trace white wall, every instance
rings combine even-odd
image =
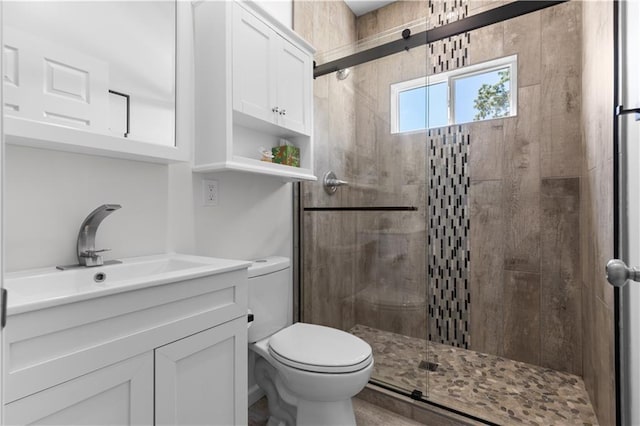
[[[140,162],[114,159],[7,145],[5,163],[5,223],[6,271],[76,263],[76,239],[81,222],[97,206],[107,203],[121,204],[123,207],[106,218],[100,227],[96,240],[97,248],[112,248],[112,252],[106,254],[104,258],[117,258],[165,252],[167,247],[168,181],[167,166]]]
[[[217,207],[202,207],[201,188],[203,175],[192,174],[190,164],[183,163],[170,166],[7,145],[6,157],[5,222],[6,272],[26,269],[76,263],[76,238],[80,224],[95,207],[107,203],[120,204],[124,207],[106,218],[98,230],[96,248],[112,248],[105,258],[120,258],[172,251],[217,257],[252,259],[269,255],[292,256],[291,184],[275,178],[227,172],[205,176],[219,182],[220,199]]]
[[[208,174],[192,174],[189,165],[183,164],[170,165],[169,213],[171,249],[180,252],[190,252],[207,256],[246,259],[254,259],[270,255],[292,256],[292,188],[290,183],[286,183],[277,178],[234,172],[228,172]],[[202,206],[202,179],[217,180],[219,192],[218,206]]]

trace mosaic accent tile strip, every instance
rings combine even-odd
[[[432,74],[434,74],[454,69],[468,65],[469,61],[468,56],[468,47],[470,40],[470,34],[466,33],[429,44],[429,68]],[[428,0],[428,7],[427,28],[430,29],[450,23],[464,18],[468,16],[468,4],[469,0],[454,0],[450,1],[434,0]]]
[[[410,391],[416,389],[421,391],[432,401],[494,423],[505,425],[598,425],[597,420],[582,379],[574,375],[478,352],[431,342],[360,325],[355,325],[350,332],[368,342],[373,347],[374,361],[373,379]],[[439,364],[434,373],[418,367],[425,360]]]
[[[470,258],[469,235],[470,222],[468,204],[470,181],[468,166],[470,136],[464,126],[451,126],[447,128],[433,129],[428,132],[428,180],[428,212],[427,259],[429,283],[428,330],[429,340],[458,347],[468,348],[470,344],[469,328],[471,295],[469,289],[469,262]]]

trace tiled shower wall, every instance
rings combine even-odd
[[[613,34],[613,0],[582,3],[582,15],[584,26],[582,45],[582,127],[584,156],[582,165],[583,181],[581,192],[582,257],[581,261],[583,277],[582,298],[583,309],[581,323],[584,335],[583,353],[584,367],[584,381],[601,425],[615,425],[614,301],[612,288],[604,276],[604,266],[613,255],[613,115],[611,110],[613,106]]]
[[[471,295],[471,348],[480,351],[576,374],[582,374],[582,332],[580,326],[582,311],[580,257],[580,198],[582,151],[580,128],[581,82],[581,2],[569,2],[472,32],[470,44],[470,63],[475,63],[518,53],[518,117],[474,123],[466,126],[470,135]]]
[[[455,307],[467,315],[468,336],[462,341],[449,343],[565,371],[582,374],[582,307],[580,268],[580,195],[583,152],[580,141],[581,74],[581,2],[570,2],[460,36],[470,64],[518,53],[519,108],[517,117],[467,124],[459,132],[469,135],[468,175],[470,179],[468,201],[470,262],[467,307]],[[350,78],[339,82],[332,74],[315,80],[316,170],[320,176],[330,168],[352,184],[331,197],[325,194],[319,183],[304,184],[304,206],[417,205],[417,212],[307,212],[304,216],[304,320],[346,329],[358,323],[416,337],[427,337],[427,306],[440,303],[427,299],[426,254],[427,240],[427,136],[425,132],[397,135],[389,133],[389,84],[433,73],[433,60],[427,49],[414,49],[353,68]],[[295,2],[294,28],[323,51],[406,23],[426,14],[428,2],[400,1],[356,19],[340,2]],[[468,14],[483,10],[485,2],[469,1]]]
[[[358,252],[355,245],[355,219],[353,215],[336,212],[313,212],[304,215],[303,235],[305,255],[303,261],[304,286],[301,290],[302,300],[303,321],[335,327],[341,329],[349,329],[354,322],[353,304],[348,302],[354,293],[354,267]],[[316,148],[314,156],[316,174],[321,175],[331,169],[341,178],[345,179],[355,158],[355,98],[352,78],[341,81],[331,75],[314,80],[314,141]],[[343,1],[296,1],[294,3],[294,30],[311,43],[320,52],[351,44],[356,41],[356,18]],[[331,198],[325,193],[320,183],[303,185],[302,203],[307,206],[331,206],[348,205],[349,201],[345,197],[345,191],[339,191]]]

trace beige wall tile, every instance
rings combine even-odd
[[[489,180],[502,179],[503,175],[504,145],[504,127],[502,119],[477,122],[468,124],[468,130],[470,137],[469,160],[469,171],[471,180]]]
[[[406,0],[400,0],[390,4],[361,16],[358,19],[358,28],[357,32],[359,40],[377,35],[383,32],[396,28],[400,31],[404,28],[405,24],[421,19],[425,19],[428,15],[428,2],[424,1]]]
[[[503,347],[503,355],[510,359],[540,365],[540,274],[510,271],[505,270],[504,297],[504,319],[503,330],[504,336]]]
[[[519,17],[504,22],[504,56],[518,54],[518,87],[524,87],[541,83],[541,29],[546,27],[546,21],[545,25],[541,25],[541,12],[535,12]],[[547,48],[545,45],[545,57],[548,53]],[[484,39],[480,41],[484,44]]]
[[[541,365],[547,367],[580,375],[582,374],[582,329],[576,325],[581,323],[581,293],[579,235],[580,181],[578,177],[564,179],[543,179],[541,189],[541,332]]]
[[[487,11],[503,5],[509,2],[509,0],[469,0],[469,16],[473,15]]]
[[[594,367],[595,365],[595,382],[596,386],[594,389],[595,396],[594,407],[601,425],[615,425],[615,370],[614,337],[613,333],[614,327],[614,317],[613,310],[602,303],[597,299],[595,303],[596,334]]]
[[[596,297],[602,301],[611,311],[614,307],[613,288],[604,277],[603,271],[607,262],[613,258],[614,251],[613,204],[613,195],[614,191],[613,182],[613,161],[611,158],[595,169],[595,176],[592,170],[590,176],[595,177],[593,199],[596,208],[592,232],[594,238],[594,268],[591,276],[594,283],[594,289]]]
[[[613,229],[613,189],[612,156],[613,116],[611,111],[613,94],[613,1],[582,2],[582,91],[581,98],[582,146],[584,150],[583,178],[584,186],[583,192],[584,204],[581,223],[583,239],[582,267],[584,284],[583,305],[583,336],[584,381],[601,425],[615,425],[615,409],[613,339],[614,334],[613,313],[613,291],[604,278],[603,270],[605,263],[613,253],[612,233]]]
[[[539,111],[540,107],[540,86],[536,85],[519,89],[519,97],[520,109],[517,117],[503,120],[505,133],[504,170],[505,242],[505,269],[539,273],[540,231],[540,170],[539,155],[541,123]]]
[[[482,352],[502,355],[502,324],[504,308],[503,237],[504,222],[503,217],[503,190],[501,181],[481,181],[471,183],[469,198],[470,218],[470,249],[472,256],[472,261],[470,267],[471,319],[470,323],[471,349]]]
[[[582,103],[582,114],[583,134],[586,151],[587,166],[589,170],[612,158],[613,154],[611,139],[613,128],[611,105],[613,94],[613,1],[607,1],[586,2],[582,3],[583,46],[582,51],[582,90],[584,99]]]
[[[569,2],[558,6],[546,9],[540,12],[544,23],[542,27],[542,43],[545,53],[542,57],[542,113],[544,122],[548,124],[544,128],[541,147],[542,165],[541,173],[543,177],[579,176],[582,168],[580,115],[581,111],[581,35],[582,31],[581,20],[581,2]]]
[[[504,23],[500,23],[485,27],[475,30],[470,33],[470,41],[468,49],[469,64],[475,64],[498,58],[505,56],[504,51]]]

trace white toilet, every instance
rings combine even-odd
[[[298,425],[302,426],[341,425],[356,425],[351,398],[361,391],[369,380],[373,366],[372,348],[363,340],[353,335],[333,328],[303,323],[289,325],[290,275],[288,258],[271,257],[256,261],[249,269],[249,307],[254,316],[249,332],[250,350],[257,354],[254,369],[255,380],[267,395],[271,416],[268,425]]]

